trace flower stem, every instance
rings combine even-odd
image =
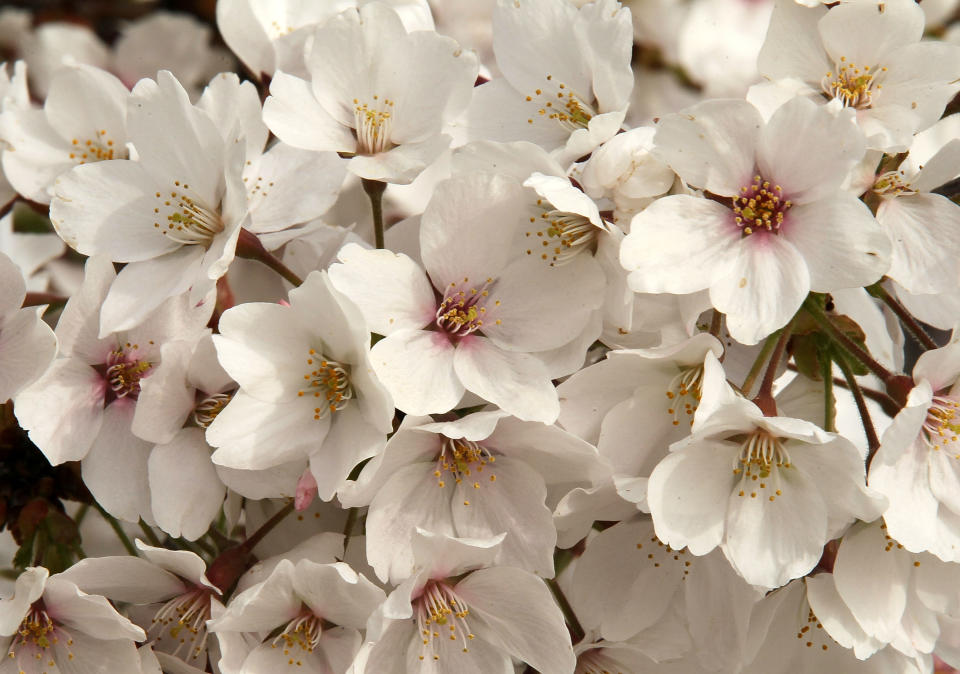
[[[302,284],[303,280],[285,265],[275,256],[264,248],[262,244],[254,234],[245,229],[241,229],[237,244],[236,255],[242,258],[256,260],[276,272],[295,287]]]
[[[775,332],[769,336],[764,343],[744,381],[741,387],[741,391],[745,396],[748,395],[761,371],[763,365],[766,361],[770,353],[776,345],[779,333]]]
[[[835,421],[835,400],[833,388],[834,381],[832,375],[832,363],[831,359],[821,354],[820,362],[821,366],[821,377],[824,383],[824,429],[829,432],[836,432]]]
[[[923,347],[928,350],[936,349],[938,346],[935,341],[897,299],[892,296],[887,290],[878,283],[866,288],[868,292],[882,301],[891,309],[914,339]]]
[[[139,525],[146,538],[150,544],[155,547],[162,547],[162,544],[156,534],[148,524],[141,519]]]
[[[565,618],[571,633],[571,638],[573,643],[577,643],[584,638],[585,632],[574,612],[572,607],[555,578],[545,580],[560,608]]]
[[[343,542],[343,557],[345,558],[349,541],[358,518],[359,509],[356,507],[352,507],[348,509],[348,515],[343,530],[344,541]]]
[[[274,528],[287,516],[294,510],[294,502],[291,500],[268,520],[263,524],[240,545],[250,552],[273,528]]]
[[[868,453],[866,464],[868,470],[873,457],[879,447],[880,443],[862,392],[853,372],[843,353],[836,353],[835,360],[842,371],[848,387],[854,398],[861,420],[868,444]]]
[[[94,501],[93,505],[114,531],[116,535],[128,553],[133,556],[139,556],[136,548],[127,535],[123,530],[121,525],[117,519],[112,516],[98,503]]]
[[[709,334],[710,334],[719,339],[720,331],[721,331],[722,313],[713,308],[711,318],[711,322],[709,328]]]
[[[792,318],[781,330],[766,369],[757,395],[753,401],[763,412],[767,416],[776,416],[777,412],[776,404],[773,397],[773,385],[780,362],[783,356],[792,331]]]
[[[836,327],[829,317],[809,296],[803,303],[803,307],[829,338],[849,355],[866,367],[887,385],[898,377],[889,371],[849,337]],[[841,359],[837,359],[838,365]]]
[[[384,242],[384,229],[382,207],[382,196],[388,184],[381,181],[366,179],[361,180],[363,188],[370,200],[372,212],[374,229],[375,245],[376,249],[382,249],[385,247]]]

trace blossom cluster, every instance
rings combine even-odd
[[[124,26],[111,45],[78,23],[35,23],[28,11],[0,10],[0,130],[0,523],[9,531],[0,613],[1,673],[242,674],[615,674],[927,674],[960,665],[960,266],[960,4],[957,0],[589,0],[218,0],[214,28],[186,15],[152,13]]]

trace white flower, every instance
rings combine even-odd
[[[382,452],[365,467],[354,484],[340,492],[340,501],[347,506],[370,505],[366,521],[367,559],[382,580],[398,583],[411,575],[414,563],[412,542],[418,527],[435,533],[480,539],[506,532],[498,563],[523,568],[542,577],[552,577],[556,533],[550,508],[558,499],[557,489],[568,490],[572,485],[590,483],[600,472],[594,448],[555,427],[510,418],[502,411],[472,413],[457,421],[433,423],[431,418],[408,416]]]
[[[528,140],[557,153],[563,163],[586,154],[616,134],[623,122],[634,80],[630,64],[632,37],[630,13],[614,0],[598,0],[579,8],[567,0],[498,0],[493,19],[493,45],[498,67],[504,76],[479,86],[470,107],[467,124],[471,138],[503,141]]]
[[[0,601],[0,651],[3,655],[0,671],[12,674],[39,674],[47,672],[75,672],[79,674],[112,674],[116,672],[139,672],[140,659],[134,642],[146,639],[144,631],[118,613],[102,596],[89,595],[78,589],[77,585],[61,575],[48,576],[47,568],[29,566],[17,579],[14,597]]]
[[[496,555],[501,538],[480,540],[460,539],[419,532],[413,545],[418,572],[395,589],[369,620],[367,639],[374,642],[355,664],[357,674],[417,674],[426,670],[442,674],[505,672],[512,670],[511,656],[528,663],[543,674],[568,674],[574,670],[575,659],[563,617],[542,580],[525,571],[508,567],[478,568],[488,565]]]
[[[716,195],[716,200],[678,194],[659,199],[635,217],[621,250],[621,263],[632,272],[627,281],[636,292],[690,293],[709,288],[711,304],[726,315],[726,326],[735,340],[752,345],[790,321],[810,291],[823,292],[876,282],[888,268],[890,243],[864,204],[839,188],[852,166],[863,154],[863,136],[845,115],[835,116],[800,97],[784,104],[765,125],[756,108],[743,101],[711,100],[662,120],[655,139],[658,152],[686,183]]]
[[[57,352],[57,340],[53,332],[41,319],[42,308],[21,308],[26,292],[25,282],[18,268],[9,257],[0,252],[0,402],[15,396],[23,389],[37,380],[48,368]]]
[[[241,144],[226,144],[209,116],[192,105],[184,89],[168,71],[160,71],[157,81],[141,80],[131,96],[127,123],[139,160],[114,160],[79,167],[57,180],[56,195],[51,204],[51,222],[68,245],[85,254],[102,254],[117,262],[127,262],[110,289],[101,312],[101,334],[131,328],[167,298],[189,291],[192,301],[199,302],[226,271],[233,258],[239,231],[249,208],[240,175],[244,148]]]
[[[17,192],[27,198],[40,203],[50,203],[56,179],[77,165],[127,157],[127,100],[130,95],[123,83],[109,73],[92,66],[79,65],[58,70],[51,82],[49,93],[42,109],[26,107],[7,107],[0,117],[0,138],[4,139],[3,162],[4,173]]]
[[[647,497],[658,538],[676,549],[687,547],[693,555],[703,555],[719,545],[736,570],[750,584],[775,588],[810,571],[820,558],[824,543],[842,533],[856,518],[871,520],[882,510],[882,500],[864,484],[864,460],[852,443],[840,435],[825,432],[812,423],[788,417],[765,417],[756,405],[736,396],[725,381],[722,369],[713,354],[706,354],[703,394],[691,437],[670,445],[670,452],[650,474]]]
[[[946,561],[960,562],[960,492],[957,488],[960,477],[960,425],[958,421],[960,406],[960,387],[957,382],[960,374],[960,344],[953,343],[945,347],[927,352],[918,359],[913,374],[916,385],[911,391],[904,407],[882,437],[880,447],[871,464],[869,484],[888,498],[891,504],[883,514],[889,535],[912,552],[927,551]]]
[[[396,12],[384,3],[374,2],[355,10],[347,10],[317,27],[306,60],[310,81],[280,72],[271,80],[271,96],[264,105],[264,121],[281,140],[293,146],[311,150],[353,153],[347,169],[362,178],[400,184],[409,183],[447,147],[451,139],[443,133],[444,124],[461,112],[468,103],[477,71],[476,57],[470,52],[463,52],[453,40],[429,31],[407,31]]]
[[[301,471],[308,459],[322,500],[329,501],[355,465],[380,450],[392,425],[393,409],[389,396],[374,375],[368,359],[368,333],[362,316],[348,299],[332,288],[325,272],[314,272],[297,288],[290,291],[290,306],[252,302],[231,308],[220,317],[220,335],[214,337],[219,362],[241,388],[207,428],[207,442],[218,448],[211,458],[217,465],[248,470],[262,470],[293,461],[300,461]],[[286,494],[293,494],[294,483]]]
[[[374,333],[387,335],[370,350],[374,369],[392,394],[398,408],[413,415],[445,412],[456,406],[467,389],[524,420],[552,423],[559,410],[547,363],[567,346],[578,365],[586,348],[581,337],[592,329],[591,318],[602,300],[602,274],[590,256],[578,255],[568,264],[556,268],[525,254],[524,231],[530,231],[529,220],[538,214],[530,209],[525,190],[512,178],[477,173],[453,178],[439,185],[423,217],[419,236],[426,274],[410,258],[387,251],[366,251],[355,245],[345,246],[329,272],[336,286],[358,303]]]
[[[774,80],[792,80],[795,91],[818,98],[825,97],[835,105],[854,109],[858,123],[866,134],[868,147],[894,153],[908,149],[913,134],[930,126],[940,117],[946,105],[960,88],[960,48],[940,41],[923,41],[924,11],[911,0],[877,0],[841,3],[829,10],[825,7],[806,8],[791,0],[778,0],[758,63],[762,76]]]
[[[274,634],[280,628],[275,637],[255,638],[258,643],[245,658],[240,671],[254,673],[281,672],[301,668],[305,671],[341,674],[347,670],[362,643],[360,632],[370,615],[385,598],[384,591],[343,563],[319,564],[305,558],[295,562],[283,558],[274,568],[268,578],[233,597],[222,615],[210,622],[210,631],[256,633],[260,635]]]

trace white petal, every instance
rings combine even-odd
[[[472,335],[459,342],[454,355],[454,365],[457,375],[466,389],[492,402],[506,411],[523,420],[553,423],[559,415],[558,396],[542,363],[529,354],[504,351],[493,344],[489,339]]]
[[[89,595],[79,590],[75,584],[55,575],[48,579],[44,592],[44,601],[56,615],[57,621],[66,626],[99,640],[145,640],[145,635],[143,630],[118,613],[104,597]],[[139,662],[134,649],[134,657]]]
[[[542,580],[522,570],[506,567],[496,567],[473,572],[455,587],[457,592],[503,645],[510,654],[528,663],[544,674],[566,674],[575,668],[575,659],[563,617]]]
[[[371,349],[370,360],[376,374],[390,393],[397,408],[409,414],[418,415],[445,412],[453,408],[463,395],[464,386],[455,372],[455,350],[446,335],[440,332],[407,329],[395,332],[380,341]]]
[[[804,259],[794,246],[783,237],[757,232],[740,241],[738,258],[729,274],[710,288],[710,299],[716,309],[727,315],[727,328],[733,338],[744,344],[755,344],[787,323],[800,307],[810,289],[810,276]]]
[[[960,256],[960,207],[940,194],[921,193],[914,195],[882,200],[877,212],[877,219],[893,243],[890,266],[887,274],[910,292],[916,294],[933,294],[955,290],[960,284],[960,266],[957,261]]]
[[[314,96],[309,83],[297,77],[278,71],[271,80],[269,97],[264,104],[263,113],[264,121],[281,140],[291,146],[309,150],[355,152],[356,142],[350,128],[339,123],[321,106]]]
[[[330,430],[319,449],[312,452],[310,458],[311,471],[317,483],[318,495],[323,501],[329,501],[337,490],[344,485],[349,474],[356,465],[380,452],[386,441],[386,433],[375,426],[362,414],[358,405],[348,404],[346,408],[333,413]]]
[[[161,362],[140,382],[140,391],[131,428],[135,435],[149,441],[160,443],[170,442],[184,425],[196,402],[194,389],[188,385],[186,380],[188,363],[193,351],[193,345],[185,341],[175,341],[161,345]]]
[[[2,362],[0,369],[0,400],[5,400],[13,397],[28,385],[37,380],[52,363],[57,351],[57,339],[50,327],[40,319],[40,308],[26,308],[17,312],[0,326],[0,358]]]
[[[147,604],[161,602],[186,591],[186,585],[173,574],[142,558],[130,556],[112,556],[82,559],[58,576],[71,581],[86,593],[103,595],[113,600],[136,604]]]
[[[343,563],[319,564],[307,559],[303,559],[297,562],[293,578],[295,590],[314,614],[322,617],[338,625],[362,629],[373,610],[386,599],[384,592],[370,581],[352,570],[348,565]]]
[[[204,534],[218,513],[223,502],[225,489],[210,460],[210,448],[206,441],[202,430],[197,428],[185,428],[167,444],[157,445],[151,453],[148,463],[148,472],[152,501],[152,511],[158,526],[172,536],[195,540]]]

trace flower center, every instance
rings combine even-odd
[[[901,194],[915,194],[916,190],[912,187],[910,183],[904,180],[904,175],[899,171],[895,170],[878,175],[872,189],[875,193],[885,196],[897,196]]]
[[[200,401],[196,406],[193,413],[194,419],[198,426],[203,428],[207,428],[233,397],[233,393],[218,393],[207,397]]]
[[[580,654],[574,674],[619,674],[624,671],[622,665],[605,654],[605,649],[600,648],[596,648]]]
[[[951,397],[941,396],[934,396],[921,430],[921,438],[933,451],[945,450],[955,452],[954,457],[960,459],[960,443],[957,438],[960,433],[960,419],[958,419],[958,409],[960,409],[960,403]]]
[[[581,96],[572,90],[564,83],[556,81],[549,73],[546,77],[546,82],[541,88],[537,88],[533,94],[525,97],[526,101],[536,106],[536,114],[543,118],[554,120],[565,128],[571,131],[581,128],[586,128],[593,116],[597,114],[591,105]],[[533,117],[527,119],[528,124],[533,124]]]
[[[307,382],[306,388],[299,391],[298,397],[311,396],[317,399],[320,404],[314,408],[314,419],[318,420],[344,408],[354,396],[349,376],[348,367],[324,356],[314,349],[309,349],[306,361],[310,369],[302,378]]]
[[[447,485],[444,476],[448,472],[456,484],[460,484],[465,480],[472,481],[474,489],[480,489],[482,475],[484,468],[496,461],[496,456],[486,448],[475,442],[462,439],[444,438],[434,473],[438,487],[443,488]],[[496,482],[496,477],[491,466],[487,472],[489,482]],[[470,506],[470,501],[465,500],[464,505]]]
[[[415,608],[417,625],[422,637],[423,648],[419,657],[420,660],[430,659],[436,661],[440,659],[439,651],[441,647],[438,640],[446,638],[450,641],[461,641],[463,654],[469,652],[468,643],[475,638],[467,621],[469,609],[460,597],[445,583],[431,580],[425,587],[422,595],[415,600]]]
[[[733,473],[740,476],[740,489],[737,496],[744,497],[749,494],[750,498],[757,498],[759,491],[772,489],[768,499],[772,502],[778,496],[782,495],[779,468],[787,469],[792,466],[789,455],[780,440],[765,430],[758,428],[751,433],[743,443],[734,464]]]
[[[371,155],[377,154],[390,149],[393,145],[390,140],[390,134],[394,101],[385,98],[381,99],[378,95],[373,95],[373,104],[360,103],[359,99],[353,99],[355,110],[355,130],[358,154]]]
[[[464,337],[482,328],[485,320],[490,320],[487,307],[489,294],[489,289],[494,283],[493,279],[489,278],[479,287],[471,286],[467,277],[460,283],[452,282],[448,287],[436,314],[435,324],[451,336]],[[494,309],[500,306],[500,301],[496,300],[490,309]],[[495,323],[499,326],[500,320],[495,318]]]
[[[71,143],[71,150],[69,157],[78,164],[107,160],[127,158],[127,153],[125,149],[117,149],[113,140],[106,137],[107,132],[104,128],[97,132],[95,139],[72,138]]]
[[[294,647],[298,647],[302,652],[311,653],[319,646],[322,633],[321,619],[311,612],[305,611],[288,623],[284,630],[272,641],[272,648],[282,647],[284,656],[295,657],[291,652]],[[302,667],[302,661],[294,660],[290,663]]]
[[[778,232],[784,220],[784,213],[793,205],[791,201],[783,199],[781,186],[777,185],[772,186],[759,175],[755,175],[750,185],[740,187],[740,196],[733,197],[733,209],[737,226],[741,228],[743,235],[747,236],[761,230]]]
[[[188,194],[189,185],[175,180],[174,187],[168,194],[156,192],[155,197],[159,203],[154,209],[154,214],[157,219],[153,224],[163,235],[177,242],[187,245],[193,244],[208,247],[216,235],[222,233],[225,227],[218,210],[210,207],[195,195]]]
[[[667,412],[672,418],[673,426],[679,426],[681,415],[690,417],[689,425],[693,424],[693,415],[698,407],[702,394],[702,388],[704,369],[702,365],[684,369],[675,376],[668,385],[665,394],[670,403]]]
[[[153,363],[140,359],[138,352],[138,345],[132,345],[128,343],[123,347],[110,352],[107,359],[105,375],[111,389],[116,398],[124,398],[128,397],[135,401],[138,397],[141,389],[140,381],[151,373]]]
[[[828,96],[840,100],[845,107],[851,107],[857,109],[863,109],[871,107],[872,101],[872,91],[881,89],[882,85],[876,82],[881,75],[887,72],[887,67],[875,66],[862,68],[853,63],[847,62],[846,57],[842,57],[836,66],[837,72],[827,72],[821,82],[821,88]]]
[[[208,588],[196,588],[191,591],[173,598],[164,604],[155,615],[148,633],[162,651],[175,656],[185,647],[187,659],[198,661],[205,660],[207,633],[206,623],[210,619],[212,590]]]
[[[72,660],[74,655],[70,650],[73,640],[68,633],[47,614],[41,601],[31,606],[10,643],[7,653],[9,659],[14,660],[19,672],[34,671],[37,666],[56,667],[56,663],[48,649],[56,645],[66,646],[68,658]]]
[[[532,256],[537,249],[541,259],[552,267],[565,265],[582,252],[595,250],[599,229],[584,216],[578,214],[556,210],[548,210],[544,208],[539,218],[531,216],[530,221],[534,228],[525,232],[525,236],[531,239],[535,236],[540,241],[540,249],[528,248],[525,253]],[[542,200],[538,198],[537,205],[542,207]]]

